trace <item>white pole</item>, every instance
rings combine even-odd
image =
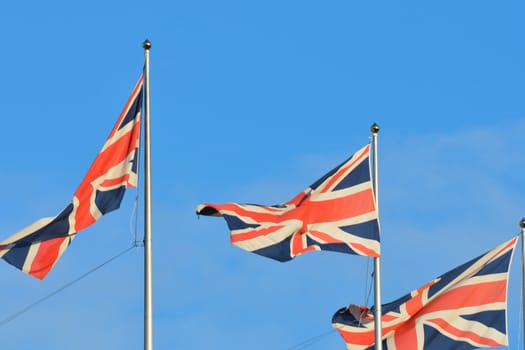
[[[523,334],[523,349],[525,349],[525,284],[525,260],[524,262],[525,256],[525,243],[524,239],[525,233],[525,218],[520,220],[521,234],[521,294],[522,320]]]
[[[143,43],[145,63],[144,72],[144,183],[144,262],[144,350],[153,350],[153,337],[152,316],[153,312],[152,303],[152,261],[151,238],[151,181],[150,136],[150,105],[149,82],[149,51],[152,45],[150,41],[146,39]]]
[[[374,314],[375,346],[375,350],[382,350],[382,323],[381,298],[380,275],[380,257],[374,259]],[[379,214],[379,202],[378,179],[378,158],[377,135],[380,129],[378,125],[375,122],[371,127],[373,146],[373,181],[376,204],[376,208]]]

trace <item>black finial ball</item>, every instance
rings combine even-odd
[[[151,42],[147,39],[143,42],[142,46],[144,49],[149,50],[152,46]]]
[[[372,133],[376,134],[378,133],[380,129],[379,124],[378,126],[375,122],[371,127],[370,129]]]
[[[519,222],[521,228],[525,228],[525,218],[522,218],[520,222],[520,224]]]

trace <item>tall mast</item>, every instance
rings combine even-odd
[[[380,257],[374,258],[374,320],[375,342],[375,350],[382,350],[382,312],[380,278]],[[379,218],[379,202],[378,179],[378,158],[377,135],[380,129],[378,125],[375,122],[370,129],[372,133],[373,157],[373,185],[375,196],[376,208]]]
[[[525,349],[525,260],[524,262],[525,256],[525,240],[524,242],[525,234],[525,218],[520,220],[521,234],[521,305],[522,309],[521,311],[522,315],[522,320],[523,334],[522,332],[523,338],[523,349]]]
[[[152,298],[152,260],[151,237],[151,176],[150,141],[150,108],[149,79],[149,51],[152,45],[150,41],[146,39],[143,43],[145,65],[144,68],[144,243],[144,336],[144,350],[153,350],[153,332],[152,321],[153,317]]]

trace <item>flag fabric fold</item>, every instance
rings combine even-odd
[[[504,346],[508,344],[507,333],[507,299],[508,279],[513,253],[518,237],[515,237],[490,251],[452,270],[393,302],[382,305],[382,332],[383,350],[440,350],[444,349],[459,350]],[[358,305],[351,305],[336,311],[331,322],[343,338],[349,350],[371,350],[375,347],[373,310]]]
[[[95,222],[108,212],[118,209],[124,194],[126,187],[137,187],[138,158],[140,135],[143,77],[141,76],[102,149],[95,159],[81,183],[75,192],[71,203],[55,217],[41,219],[16,233],[0,243],[0,257],[22,271],[42,280],[52,268],[79,231],[83,230]]]
[[[196,206],[197,214],[211,216],[223,216],[229,228],[231,243],[245,250],[279,261],[287,261],[305,252],[316,250],[326,250],[375,257],[380,256],[378,214],[372,185],[369,160],[370,154],[370,143],[353,155],[347,160],[315,182],[309,187],[291,200],[283,204],[270,206],[253,204],[240,204],[236,203],[214,204],[207,203]]]

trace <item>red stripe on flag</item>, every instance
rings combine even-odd
[[[302,220],[309,224],[315,223],[332,222],[339,221],[375,211],[375,205],[373,197],[373,193],[371,189],[366,190],[343,197],[318,201],[313,201],[309,198],[299,207],[285,213],[282,217],[286,220],[293,218]]]
[[[479,305],[484,305],[492,303],[505,302],[506,300],[506,295],[507,281],[505,280],[483,282],[479,282],[472,285],[461,286],[439,295],[426,306],[424,312],[427,313],[465,307],[479,307]]]
[[[229,240],[233,243],[251,239],[270,234],[286,226],[282,225],[276,225],[267,228],[255,229],[249,231],[245,233],[237,234],[232,234]]]
[[[135,151],[136,140],[131,140],[131,131],[124,135],[98,155],[81,183],[75,193],[75,196],[78,200],[78,205],[75,217],[75,232],[82,230],[97,221],[92,215],[90,210],[91,206],[91,197],[94,190],[92,183],[97,179],[107,173],[111,167],[122,162],[128,157],[129,153]],[[137,123],[134,129],[139,127],[140,124]],[[138,136],[136,132],[134,134]]]
[[[120,124],[127,114],[131,106],[134,102],[142,86],[143,80],[143,75],[141,75],[137,83],[134,88],[130,97],[126,103],[126,104],[121,112],[117,121],[109,135],[107,139],[109,139],[113,137],[120,127]]]
[[[214,209],[224,215],[230,215],[224,211],[234,212],[236,216],[250,217],[254,222],[278,222],[277,218],[280,216],[284,209],[262,206],[258,207],[266,211],[272,211],[276,214],[270,213],[264,213],[253,211],[246,209],[241,206],[234,203],[226,203],[218,205],[212,204],[204,204],[204,206],[210,207]]]
[[[350,245],[354,251],[359,252],[361,256],[362,255],[378,258],[381,255],[376,251],[372,249],[370,249],[364,245],[357,243],[351,243]]]
[[[460,339],[469,339],[477,343],[483,344],[483,347],[495,347],[505,345],[495,341],[491,338],[485,337],[480,336],[480,335],[473,332],[456,328],[451,323],[439,318],[428,320],[429,323],[433,323],[440,328],[444,330],[448,333]]]
[[[306,247],[305,236],[301,233],[299,233],[292,236],[291,247],[292,256],[296,256],[303,253],[316,250],[314,246]]]
[[[374,344],[375,335],[373,330],[366,330],[368,331],[362,333],[358,332],[348,332],[343,330],[339,330],[340,333],[343,338],[347,344],[366,346],[369,345]]]
[[[351,160],[349,164],[348,164],[344,167],[338,170],[326,184],[325,183],[322,189],[321,188],[321,193],[325,193],[331,191],[334,183],[338,182],[340,177],[344,174],[346,175],[346,171],[357,163],[358,163],[369,154],[370,143],[369,145],[365,146],[364,151],[355,160]]]
[[[308,231],[308,233],[313,237],[323,242],[324,243],[330,244],[339,243],[345,243],[345,242],[334,238],[334,237],[330,235],[320,231],[314,231]]]
[[[55,264],[59,256],[61,246],[64,241],[70,237],[60,237],[49,240],[40,242],[39,246],[32,263],[30,267],[29,274],[39,279],[43,279]]]
[[[104,180],[101,184],[101,186],[109,187],[117,185],[123,185],[127,184],[130,176],[128,175],[130,174],[125,174],[124,176],[117,178],[112,179],[108,179]]]

